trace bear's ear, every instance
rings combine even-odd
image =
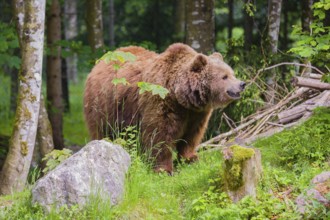
[[[210,54],[210,58],[217,59],[221,59],[219,60],[223,61],[223,57],[220,53],[217,52],[213,53],[211,56]]]
[[[201,72],[207,64],[207,59],[204,55],[200,54],[199,54],[195,56],[194,59],[191,64],[191,70],[194,72]]]

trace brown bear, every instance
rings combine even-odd
[[[113,61],[107,64],[103,61],[99,62],[92,70],[87,79],[84,97],[84,109],[85,117],[92,139],[100,139],[112,134],[116,129],[139,123],[141,131],[141,141],[143,149],[150,152],[155,161],[155,171],[166,171],[171,173],[173,169],[172,152],[176,150],[179,158],[189,162],[197,160],[196,147],[201,141],[207,126],[211,114],[214,109],[224,107],[234,100],[240,98],[240,92],[244,90],[245,83],[235,78],[233,69],[225,63],[220,53],[214,53],[209,56],[198,53],[188,46],[180,43],[170,45],[163,53],[158,54],[136,46],[125,47],[117,50],[134,54],[137,59],[133,62],[124,62],[117,71],[113,69]],[[141,81],[160,85],[169,91],[165,99],[147,92],[140,95],[136,84]],[[115,78],[126,78],[130,85],[114,85],[111,81]]]

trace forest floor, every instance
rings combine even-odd
[[[165,174],[157,174],[152,171],[150,164],[144,162],[135,151],[131,151],[132,163],[127,176],[125,195],[122,202],[118,205],[110,208],[109,203],[105,201],[100,201],[96,198],[92,198],[89,204],[82,211],[75,207],[68,208],[64,207],[59,211],[45,215],[39,206],[31,204],[31,188],[34,182],[33,178],[23,192],[0,197],[0,219],[152,219],[272,219],[327,219],[330,214],[323,205],[314,202],[308,206],[305,216],[300,215],[294,201],[310,184],[312,178],[323,171],[329,170],[330,116],[330,109],[318,109],[313,117],[298,127],[255,142],[254,146],[262,150],[263,176],[257,188],[257,198],[246,197],[236,204],[232,203],[223,191],[222,156],[220,151],[203,151],[199,153],[200,160],[193,164],[178,164],[173,177]],[[68,145],[83,145],[88,142],[86,129],[83,121],[82,110],[82,84],[70,86],[71,104],[71,113],[65,115],[64,124],[64,136]],[[0,131],[10,136],[10,116],[1,123]]]

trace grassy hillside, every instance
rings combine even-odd
[[[314,176],[325,170],[329,170],[330,136],[330,109],[318,109],[312,119],[297,128],[277,134],[269,138],[257,141],[254,145],[262,150],[263,176],[258,187],[258,195],[256,199],[247,197],[236,204],[232,204],[222,189],[222,157],[220,151],[206,152],[200,152],[200,161],[194,164],[178,164],[173,177],[163,174],[155,174],[148,163],[143,162],[140,156],[135,151],[131,151],[132,165],[127,176],[125,195],[122,203],[117,206],[110,207],[109,202],[101,201],[97,198],[92,198],[89,204],[82,211],[75,207],[68,208],[64,207],[59,211],[47,215],[43,214],[41,207],[31,204],[30,184],[24,192],[0,198],[0,219],[150,219],[269,219],[302,219],[294,203],[295,198],[307,187]],[[65,115],[64,133],[67,144],[77,144],[82,145],[88,141],[86,129],[83,123],[82,110],[82,85],[70,87],[71,95],[71,113]],[[326,219],[330,212],[316,202],[310,206],[304,218],[317,219]],[[4,120],[8,120],[8,125],[1,124],[1,131],[5,131],[10,123],[10,115]],[[31,183],[33,183],[33,171]]]

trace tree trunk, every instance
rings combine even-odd
[[[304,32],[310,34],[311,32],[310,26],[312,22],[313,14],[312,8],[313,2],[313,0],[302,0],[301,2],[302,12],[301,16],[302,30]],[[302,74],[301,75],[305,77],[306,76],[308,76],[311,72],[312,71],[310,67],[307,67],[302,70]],[[305,59],[304,62],[306,65],[311,66],[311,62],[307,59]]]
[[[36,167],[40,166],[41,170],[45,169],[46,161],[41,161],[41,159],[45,157],[45,155],[51,152],[54,148],[54,144],[52,134],[52,130],[51,125],[48,119],[48,115],[45,106],[43,95],[41,95],[40,102],[39,118],[38,122],[38,126],[36,143],[34,151],[33,158],[32,166]]]
[[[48,56],[47,54],[47,97],[48,103],[47,107],[50,121],[52,126],[53,132],[53,136],[54,144],[56,149],[63,149],[64,145],[63,135],[62,131],[63,123],[63,103],[62,96],[61,57],[61,47],[55,44],[61,40],[61,26],[60,9],[60,5],[58,0],[52,0],[50,6],[47,11],[47,44],[50,51]]]
[[[62,83],[62,87],[63,101],[63,109],[65,113],[70,112],[70,107],[69,92],[69,88],[68,71],[67,66],[68,66],[65,58],[61,58],[61,74],[62,80],[61,78]]]
[[[284,1],[283,4],[283,18],[284,16],[283,21],[283,38],[281,45],[282,43],[282,48],[286,50],[288,49],[288,23],[289,25],[288,16],[288,9],[287,2]]]
[[[278,42],[280,26],[280,22],[281,10],[282,0],[268,0],[268,34],[270,46],[271,53],[275,54],[276,53],[277,53],[278,46]]]
[[[214,6],[214,0],[210,0],[206,1],[202,0],[187,0],[186,5],[186,43],[199,52],[205,53],[209,53],[214,51],[215,43],[215,29]]]
[[[247,9],[243,9],[244,21],[244,46],[245,50],[250,50],[253,42],[253,17],[248,14],[246,10]],[[245,4],[247,4],[251,1],[249,0],[245,0]]]
[[[234,24],[233,11],[234,13],[234,0],[228,0],[228,12],[229,10],[228,15],[228,39],[231,39],[232,37],[232,32]]]
[[[175,28],[175,40],[180,41],[178,42],[183,42],[185,37],[185,0],[177,0],[175,3],[175,22],[174,20]]]
[[[113,48],[115,47],[115,31],[114,29],[115,25],[114,20],[115,22],[115,15],[114,0],[109,0],[109,31],[110,43],[110,47]]]
[[[76,37],[78,32],[77,27],[78,26],[77,21],[77,0],[71,0],[69,1],[64,1],[64,19],[65,17],[64,26],[64,30],[65,40],[70,41],[75,40]],[[77,55],[75,52],[73,55],[66,58],[67,70],[68,79],[74,83],[75,85],[78,81],[77,60]]]
[[[276,54],[278,49],[278,42],[280,26],[280,22],[281,10],[282,0],[268,0],[268,29],[269,49],[271,54]],[[274,105],[275,103],[276,80],[276,73],[274,68],[266,78],[267,88],[267,90],[265,95],[268,106],[269,105]]]
[[[310,33],[310,25],[312,21],[313,13],[312,9],[313,1],[314,0],[301,0],[302,13],[301,16],[302,30],[305,32]]]
[[[32,1],[14,0],[15,16],[18,22],[19,36],[24,36],[20,40],[22,55],[22,61],[20,75],[18,99],[18,104],[15,117],[15,123],[9,147],[9,151],[0,176],[0,194],[9,194],[15,191],[22,191],[25,185],[31,163],[36,137],[40,104],[42,63],[43,53],[44,32],[45,10],[45,0],[30,0]]]
[[[97,49],[104,46],[103,30],[102,11],[102,1],[100,0],[87,0],[86,3],[87,11],[86,18],[88,37],[88,41],[94,53],[96,49]]]

